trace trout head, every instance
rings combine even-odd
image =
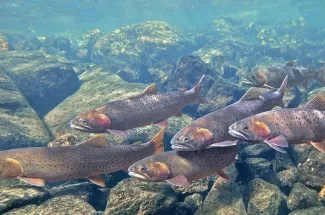
[[[103,114],[96,110],[90,110],[76,117],[72,120],[70,122],[70,126],[75,129],[80,131],[94,133],[103,133],[107,132],[107,129],[109,129],[111,125],[111,121],[109,117],[104,114]]]
[[[229,133],[236,138],[237,138],[243,141],[252,142],[256,143],[265,141],[266,140],[270,137],[271,133],[271,132],[268,126],[264,123],[258,120],[248,118],[235,123],[229,127]]]
[[[184,128],[175,135],[171,141],[172,147],[172,149],[182,151],[190,151],[202,149],[206,148],[213,143],[214,137],[213,133],[207,129],[196,126],[187,126]]]
[[[142,181],[156,182],[160,182],[165,180],[169,177],[170,173],[168,166],[164,163],[160,162],[151,161],[145,162],[140,161],[130,166],[128,170],[128,173],[130,176]]]
[[[12,179],[20,177],[23,173],[23,169],[21,165],[17,160],[10,158],[1,158],[0,156],[0,178],[7,179]]]
[[[249,86],[261,87],[267,83],[268,79],[266,75],[266,68],[260,67],[261,68],[256,68],[245,77],[241,82],[243,84],[245,84]]]

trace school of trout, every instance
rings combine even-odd
[[[151,182],[166,182],[176,186],[188,186],[191,182],[218,173],[222,178],[229,179],[223,169],[235,162],[240,142],[255,143],[265,143],[279,152],[286,153],[285,148],[292,144],[310,144],[325,154],[325,98],[322,94],[315,97],[303,107],[299,108],[286,109],[283,102],[283,97],[287,87],[292,87],[298,85],[305,87],[307,79],[318,79],[314,70],[297,67],[291,61],[281,67],[271,67],[263,70],[256,69],[244,79],[242,83],[253,85],[240,100],[233,104],[199,118],[179,131],[171,140],[172,151],[164,152],[163,138],[165,130],[168,125],[167,118],[174,116],[181,116],[181,112],[184,107],[191,104],[210,103],[200,96],[201,85],[204,80],[204,76],[199,80],[197,85],[189,90],[182,89],[174,92],[160,93],[155,84],[150,85],[139,95],[121,100],[111,101],[96,108],[80,114],[70,121],[70,127],[82,132],[94,133],[110,133],[121,136],[128,136],[128,130],[152,124],[162,127],[160,131],[153,139],[146,143],[137,142],[130,145],[112,146],[102,134],[98,134],[89,139],[71,146],[43,147],[14,149],[0,152],[0,178],[13,179],[19,179],[36,186],[43,186],[47,183],[86,178],[100,186],[105,187],[103,174],[115,172],[121,170],[127,171],[130,176],[140,180]],[[271,110],[277,106],[283,109]]]

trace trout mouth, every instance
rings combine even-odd
[[[244,133],[234,130],[231,128],[229,130],[229,134],[232,135],[232,136],[242,140],[248,141],[249,139]]]
[[[135,172],[128,172],[128,175],[139,180],[144,181],[148,181],[148,177]]]
[[[257,84],[253,81],[245,78],[241,80],[243,81],[240,82],[240,85],[245,85],[252,86]]]
[[[195,150],[195,147],[190,144],[172,144],[171,147],[173,150],[186,151],[191,151]]]
[[[90,132],[92,130],[91,127],[84,125],[77,125],[73,123],[73,119],[71,122],[70,120],[70,127],[77,130],[86,132]]]

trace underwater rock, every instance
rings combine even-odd
[[[286,214],[286,196],[282,193],[278,187],[258,178],[252,180],[249,184],[249,200],[248,205],[247,214],[252,215],[257,215],[262,214],[269,215],[267,214],[274,215],[282,215]]]
[[[196,212],[195,215],[225,214],[242,215],[246,215],[246,211],[245,206],[243,201],[243,197],[239,187],[238,188],[237,184],[231,181],[227,181],[219,177],[205,199],[203,203]]]
[[[190,195],[186,197],[185,196],[184,202],[185,206],[190,209],[190,213],[193,214],[203,202],[203,196],[197,193],[193,193],[195,194]]]
[[[45,146],[50,140],[50,135],[47,129],[43,123],[39,118],[34,110],[30,106],[16,86],[10,78],[5,74],[0,72],[0,150],[4,150],[14,148],[19,148],[37,146]]]
[[[300,210],[296,210],[288,214],[291,215],[321,215],[325,214],[325,207],[313,207],[309,208]]]
[[[304,163],[307,159],[309,155],[312,150],[313,146],[308,145],[292,144],[288,146],[288,152],[295,163],[297,165]]]
[[[17,33],[5,33],[4,35],[9,44],[9,49],[19,51],[35,51],[40,49],[41,45],[41,41],[39,40],[35,37],[27,37],[24,35]]]
[[[77,137],[72,134],[68,133],[66,134],[65,134],[61,136],[53,141],[49,143],[48,142],[48,147],[57,147],[68,146],[75,145],[77,142]]]
[[[16,186],[18,187],[5,188],[1,189],[0,192],[0,212],[1,214],[15,208],[17,208],[30,204],[37,204],[44,201],[50,197],[49,193],[45,190],[43,188],[39,188],[30,186]]]
[[[280,184],[280,188],[288,190],[291,188],[298,179],[298,173],[296,169],[295,168],[291,168],[291,169],[281,171],[276,174],[278,179],[279,179]]]
[[[289,153],[282,153],[276,152],[275,157],[275,171],[278,172],[284,170],[288,170],[296,167],[293,162],[293,161],[290,156]]]
[[[304,185],[300,183],[295,183],[291,191],[287,201],[287,206],[290,211],[312,207],[319,206],[321,206],[318,200],[316,191],[310,189]]]
[[[9,51],[9,44],[7,40],[4,35],[0,34],[0,52],[7,51]]]
[[[76,116],[81,113],[111,101],[121,99],[140,94],[147,86],[143,84],[129,83],[122,80],[119,76],[110,74],[99,67],[88,70],[80,76],[82,84],[79,90],[60,104],[45,116],[44,120],[50,130],[55,137],[58,137],[66,133],[70,133],[76,136],[79,141],[91,137],[88,133],[81,132],[70,128],[69,122]],[[109,140],[111,144],[132,143],[139,141],[148,141],[153,138],[160,128],[153,125],[132,129],[130,129],[128,137],[121,137],[111,134],[107,134]],[[175,134],[178,131],[183,127],[191,122],[193,119],[183,113],[183,117],[172,117],[168,119],[169,125],[166,132],[165,140],[166,146],[170,149],[169,141]]]
[[[264,158],[270,160],[271,160],[274,158],[275,154],[275,150],[266,144],[241,144],[240,146],[239,155],[241,159],[252,158]]]
[[[94,44],[91,55],[91,60],[96,63],[104,64],[106,68],[108,68],[115,73],[127,65],[131,65],[134,70],[134,73],[137,73],[136,77],[142,77],[147,74],[148,68],[161,68],[168,62],[168,64],[174,64],[178,58],[193,48],[192,42],[187,39],[181,32],[164,22],[150,21],[120,28],[109,33],[102,37]],[[143,70],[143,66],[147,66],[147,69]],[[141,82],[141,80],[137,78],[136,82]]]
[[[90,215],[94,215],[96,214],[96,210],[89,205],[88,203],[83,200],[72,195],[66,195],[64,196],[56,197],[46,201],[43,203],[39,205],[29,205],[21,208],[15,209],[5,214],[8,215],[33,214],[51,215],[55,214],[78,215],[83,215],[85,214]]]
[[[169,185],[162,183],[152,183],[144,182],[133,179],[126,179],[121,181],[118,185],[111,189],[105,214],[109,215],[120,214],[128,215],[141,214],[151,215],[158,214],[173,214],[173,211],[176,209],[177,201],[176,195]]]
[[[185,187],[182,187],[172,186],[173,190],[175,191],[177,195],[190,195],[196,193],[206,196],[209,191],[209,189],[211,186],[212,181],[211,183],[209,176],[207,179],[207,177],[194,181],[190,182],[190,185]]]
[[[325,154],[318,151],[317,149],[313,148],[307,159],[304,163],[298,165],[297,169],[298,169],[299,176],[300,182],[310,187],[317,188],[315,189],[320,189],[325,183]]]

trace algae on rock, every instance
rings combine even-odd
[[[19,148],[37,146],[45,146],[50,140],[50,135],[47,129],[39,118],[34,110],[30,106],[16,86],[10,78],[5,74],[0,72],[0,143],[0,149],[3,150],[14,148]]]

